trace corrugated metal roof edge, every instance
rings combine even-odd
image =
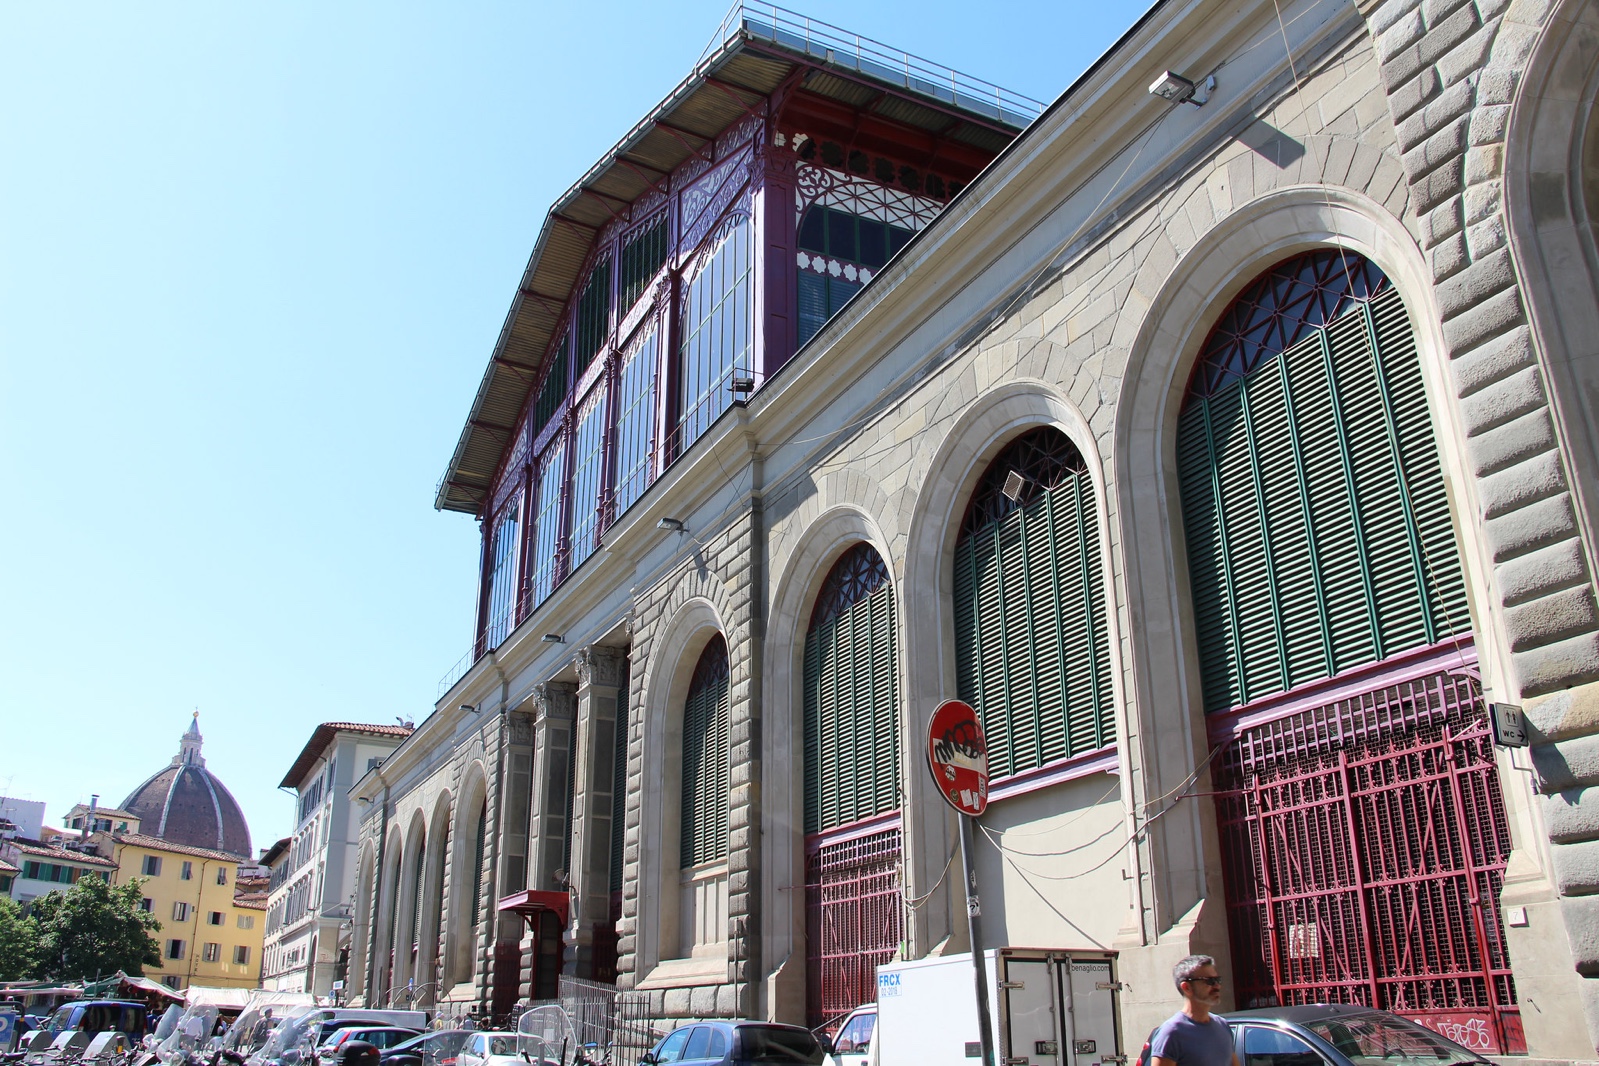
[[[746,45],[757,41],[741,26],[714,52],[697,63],[693,71],[556,200],[547,213],[498,337],[449,464],[437,487],[434,502],[435,509],[477,514],[482,502],[463,501],[462,505],[453,505],[449,498],[455,475],[464,459],[474,433],[480,431],[473,423],[479,420],[492,384],[496,367],[505,360],[504,353],[522,303],[524,291],[529,289],[558,214],[582,195],[584,187],[640,142],[661,118],[669,114],[700,86],[709,75],[724,65]],[[1095,69],[1153,13],[1153,7],[1115,45],[1097,60],[1073,87]],[[761,39],[762,49],[775,48],[792,55],[796,61],[819,65],[816,57],[807,56]],[[936,98],[930,98],[935,109],[967,113]],[[840,76],[875,81],[868,76],[840,67]],[[1018,133],[1017,139],[1037,123],[1036,119]],[[1043,111],[1046,115],[1060,103],[1059,99]],[[478,492],[485,496],[491,486],[486,484]],[[536,375],[539,366],[529,367]]]

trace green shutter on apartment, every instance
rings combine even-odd
[[[819,608],[807,635],[804,664],[805,832],[814,833],[897,809],[900,805],[896,623],[892,584],[884,579],[874,589],[836,613]],[[879,566],[875,551],[862,544]]]
[[[1323,327],[1306,330],[1293,344],[1205,394],[1191,391],[1178,421],[1177,459],[1206,710],[1234,707],[1408,649],[1432,644],[1469,629],[1463,582],[1412,333],[1397,291],[1388,286],[1368,300],[1356,300]]]
[[[1112,744],[1110,661],[1098,524],[1091,482],[1081,458],[1058,431],[1043,428],[1017,441],[1055,451],[1054,465],[1029,469],[1027,493],[1015,507],[1000,506],[994,516],[969,517],[955,551],[954,585],[957,693],[981,712],[989,747],[990,772],[997,777],[1018,773]],[[1009,448],[992,463],[984,484],[997,486],[1023,460]],[[993,491],[980,486],[971,507],[978,509]]]
[[[681,776],[680,864],[684,869],[727,857],[728,851],[728,804],[730,787],[728,666],[725,641],[718,635],[703,654],[685,703],[683,722],[683,752]]]

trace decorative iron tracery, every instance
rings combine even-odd
[[[890,188],[876,182],[823,167],[801,163],[796,166],[796,216],[803,215],[806,208],[814,204],[832,207],[863,217],[915,230],[924,229],[942,210],[944,205],[933,200]]]
[[[1370,300],[1391,286],[1379,268],[1365,257],[1336,248],[1324,248],[1283,261],[1270,269],[1238,296],[1208,337],[1189,384],[1187,403],[1196,397],[1208,397],[1237,382],[1314,331],[1328,325],[1355,304]]]
[[[1033,502],[1042,493],[1086,472],[1086,462],[1079,451],[1060,430],[1046,426],[1030,431],[1015,439],[989,464],[972,496],[962,525],[961,537],[970,536]],[[1006,482],[1013,471],[1024,480],[1020,492],[1014,500],[1005,493]]]
[[[842,614],[857,603],[867,598],[889,580],[888,568],[879,553],[868,543],[862,541],[844,553],[833,567],[818,595],[810,624],[812,629]]]

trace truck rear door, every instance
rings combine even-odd
[[[1117,993],[1119,986],[1115,980],[1111,958],[1072,957],[1059,960],[1062,982],[1067,991],[1070,1021],[1069,1031],[1071,1066],[1119,1066],[1126,1058],[1120,1054],[1117,1009]]]
[[[1053,962],[1045,958],[1025,958],[1006,957],[999,979],[1005,1006],[1001,1011],[1002,1027],[999,1050],[1000,1066],[1064,1066],[1059,1041],[1059,1017],[1056,1003],[1058,994],[1052,978]]]

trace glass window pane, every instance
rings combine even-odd
[[[637,500],[649,482],[654,434],[655,381],[658,349],[657,334],[653,329],[624,359],[620,373],[614,517],[619,517]]]
[[[859,252],[856,236],[856,217],[845,212],[829,210],[827,214],[827,251],[832,257],[851,261],[859,261]]]
[[[798,245],[800,249],[821,253],[826,253],[826,209],[819,206],[813,206],[806,212],[801,221],[799,229]]]
[[[532,562],[531,602],[536,605],[548,597],[558,583],[561,558],[561,502],[565,485],[566,445],[564,436],[558,436],[555,442],[548,446],[539,464],[539,475],[534,522],[534,556]]]
[[[486,623],[485,640],[489,648],[497,647],[515,626],[515,612],[518,584],[520,512],[521,499],[518,495],[504,506],[494,524],[490,542],[489,604]]]
[[[732,396],[729,384],[734,368],[751,368],[752,332],[750,328],[750,228],[747,218],[731,223],[719,243],[690,284],[684,312],[683,337],[679,355],[680,405],[677,448],[688,448],[730,405]]]
[[[860,262],[874,269],[881,267],[888,259],[888,226],[884,223],[863,219],[859,225],[860,247]]]
[[[596,543],[602,506],[601,496],[607,391],[603,381],[584,400],[578,416],[573,483],[572,533],[571,538],[572,568],[580,565],[593,551]]]
[[[1258,1026],[1249,1026],[1244,1029],[1244,1066],[1325,1066],[1320,1056],[1303,1040],[1289,1032]]]

